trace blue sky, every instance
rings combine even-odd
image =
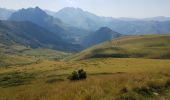
[[[94,13],[98,15],[104,16],[115,17],[129,17],[142,18],[146,17],[165,16],[170,17],[170,0],[0,0],[1,4],[0,3],[0,7],[4,8],[15,9],[25,8],[38,6],[43,9],[46,9],[51,10],[56,12],[61,9],[65,7],[78,7],[90,12]]]

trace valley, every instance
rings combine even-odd
[[[83,59],[88,53],[92,54],[93,53],[95,54],[99,52],[90,52],[94,49],[96,51],[100,51],[100,53],[104,53],[112,52],[116,53],[118,52],[106,49],[110,46],[119,46],[125,48],[129,48],[130,51],[134,49],[129,47],[135,47],[135,45],[139,48],[144,48],[141,50],[145,50],[146,45],[150,47],[154,47],[154,49],[146,48],[146,50],[149,49],[155,52],[155,49],[162,50],[167,53],[170,51],[168,48],[170,39],[169,35],[145,35],[147,36],[125,37],[112,40],[112,45],[107,43],[109,45],[100,44],[75,55],[76,54],[68,54],[60,52],[50,50],[40,49],[32,49],[24,50],[23,47],[19,49],[15,53],[11,54],[16,56],[4,55],[5,58],[2,58],[7,66],[1,64],[0,71],[0,99],[5,100],[5,99],[20,100],[34,100],[38,99],[53,100],[57,98],[57,100],[67,100],[72,97],[75,100],[101,100],[105,99],[110,100],[114,99],[117,100],[125,100],[129,98],[136,100],[143,100],[150,99],[148,100],[163,99],[167,100],[170,96],[170,71],[170,60],[167,58],[152,58],[152,56],[137,56],[125,57],[121,58],[113,55],[111,56],[104,56],[100,57],[96,56]],[[66,78],[74,71],[79,69],[84,69],[87,73],[87,79],[78,81],[71,81]],[[59,59],[52,59],[48,57],[55,57],[55,55],[59,56],[60,55],[63,57]],[[149,44],[147,40],[151,40],[153,41]],[[23,53],[18,53],[18,57],[17,54],[20,49]],[[117,45],[113,44],[116,40]],[[112,49],[115,50],[120,50],[118,49]],[[128,54],[131,55],[131,52]],[[139,45],[137,41],[139,41]]]
[[[117,18],[100,16],[77,7],[65,7],[57,11],[51,11],[48,9],[41,8],[37,6],[33,7],[32,6],[28,8],[12,9],[0,8],[0,100],[169,100],[170,98],[170,17],[161,16],[144,18],[135,18],[123,17]],[[111,13],[113,9],[108,11]],[[68,0],[66,1],[75,4]]]

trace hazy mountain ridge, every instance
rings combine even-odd
[[[9,45],[14,43],[18,43],[23,45],[32,47],[33,48],[38,48],[38,47],[54,49],[58,50],[69,51],[78,51],[80,50],[80,46],[71,44],[64,40],[59,36],[33,23],[26,21],[28,22],[23,22],[5,21],[0,21],[0,36],[1,40],[0,42],[4,44],[8,43]]]
[[[47,14],[45,14],[47,13],[38,7],[34,8],[23,9],[19,10],[11,15],[9,19],[9,20],[14,21],[29,21],[34,23],[40,26],[45,28],[50,31],[56,34],[64,36],[66,34],[64,29],[62,27],[63,23],[58,19],[57,18],[53,18],[53,17]]]
[[[159,17],[144,19],[124,18],[120,18],[104,17],[98,16],[94,14],[87,11],[85,11],[79,8],[67,7],[62,9],[56,13],[47,10],[43,10],[38,7],[33,8],[21,9],[13,13],[9,18],[8,24],[7,26],[3,26],[4,24],[0,25],[2,26],[1,31],[6,27],[5,32],[9,29],[10,33],[14,33],[15,35],[10,35],[16,37],[14,38],[19,40],[16,40],[22,44],[32,45],[30,46],[35,47],[43,47],[62,50],[79,51],[83,49],[81,46],[85,47],[86,48],[108,40],[122,36],[123,34],[127,35],[160,34],[169,34],[170,32],[170,22],[168,17]],[[35,38],[34,42],[36,43],[34,45],[32,41],[26,40],[31,38]],[[35,36],[38,34],[32,34],[36,32],[44,35],[37,37]],[[44,33],[48,33],[51,34],[47,37]],[[5,39],[10,37],[7,35],[5,35]],[[23,34],[19,34],[24,32],[24,40],[23,38]],[[17,21],[14,25],[13,21]],[[37,26],[33,25],[32,26],[33,23],[37,25]],[[16,32],[18,36],[15,36],[16,34]],[[29,41],[31,43],[26,43]],[[36,39],[40,39],[41,40],[36,40]],[[8,26],[12,26],[12,28],[10,27]],[[31,25],[30,22],[32,23]],[[107,27],[102,27],[105,26]]]
[[[158,17],[154,17],[142,18],[132,18],[124,17],[116,18],[123,21],[170,21],[170,17],[160,16],[156,16]]]
[[[15,12],[15,10],[12,10],[4,8],[0,8],[0,20],[7,20],[11,15],[11,14]]]
[[[41,16],[45,15],[44,16],[42,19],[37,19],[41,21],[33,21],[35,20],[29,18],[28,20],[38,24],[55,33],[59,34],[65,38],[69,38],[78,39],[73,37],[73,34],[76,34],[76,36],[80,36],[81,37],[77,31],[78,30],[83,30],[79,33],[84,33],[84,30],[90,31],[94,31],[100,28],[101,27],[106,26],[120,33],[129,35],[138,34],[169,34],[169,29],[170,18],[168,17],[161,16],[150,18],[136,19],[138,18],[123,18],[101,17],[91,13],[87,11],[85,11],[79,8],[68,7],[64,8],[57,12],[56,13],[49,11],[46,10],[44,11],[37,7],[35,9],[31,8],[25,9],[20,10],[28,10],[27,12],[29,12],[29,10],[36,10],[38,13],[41,12],[42,12]],[[16,16],[11,16],[10,20],[16,20],[18,19],[14,17]],[[47,14],[52,13],[53,17],[51,17]],[[38,16],[34,16],[34,18],[35,18],[40,15],[36,14]],[[19,18],[19,20],[22,20],[22,18]],[[27,20],[25,17],[24,20]],[[50,20],[46,20],[47,19],[48,19]],[[45,19],[46,21],[44,22]],[[72,30],[71,32],[69,31]]]
[[[60,19],[69,25],[73,25],[73,26],[89,30],[93,30],[93,31],[98,29],[101,27],[106,26],[120,33],[129,35],[130,34],[168,34],[170,33],[170,24],[169,26],[170,21],[170,17],[165,17],[161,16],[150,18],[145,18],[141,19],[135,18],[119,18],[105,17],[101,17],[86,11],[81,10],[83,9],[77,8],[67,7],[57,12],[54,16]],[[75,24],[72,24],[73,23]],[[163,27],[165,28],[162,28]]]
[[[85,29],[90,30],[96,30],[101,27],[104,26],[105,26],[105,22],[109,21],[110,19],[111,18],[104,17],[100,17],[96,15],[86,11],[84,11],[81,9],[79,8],[68,7],[64,8],[57,12],[54,16],[55,17],[60,19],[65,23],[71,26],[72,26]]]
[[[58,35],[66,41],[69,42],[74,43],[78,43],[76,42],[75,42],[78,37],[78,39],[81,38],[87,31],[86,30],[75,27],[69,26],[60,20],[61,19],[55,18],[49,15],[43,10],[38,7],[34,8],[22,9],[12,14],[10,18],[8,19],[11,21],[29,21],[34,23]]]
[[[111,29],[121,33],[123,34],[132,35],[136,35],[151,34],[170,34],[170,21],[113,21],[109,23],[108,24],[107,26],[111,28]]]

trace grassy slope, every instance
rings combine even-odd
[[[170,60],[141,59],[129,58],[128,59],[124,58],[120,59],[116,58],[109,58],[105,59],[99,58],[101,59],[95,59],[80,61],[72,61],[68,62],[60,61],[51,61],[45,60],[35,64],[27,65],[22,67],[12,66],[8,68],[0,68],[0,99],[5,100],[3,99],[18,100],[33,100],[38,99],[43,100],[41,99],[48,100],[70,100],[71,97],[74,100],[111,100],[115,98],[122,98],[119,100],[128,100],[123,98],[138,98],[144,98],[140,100],[153,99],[163,99],[167,100],[170,96],[168,90],[169,86],[167,80],[170,80]],[[87,71],[88,75],[87,80],[74,82],[67,81],[67,76],[74,70],[81,69],[79,68],[83,68]],[[153,93],[159,94],[157,95]]]
[[[29,49],[25,51],[23,51],[23,54],[30,56],[34,56],[40,58],[44,58],[56,60],[62,59],[67,56],[72,54],[66,53],[59,51],[48,49],[39,48],[37,49]]]
[[[147,35],[143,36],[137,36],[125,37],[113,40],[112,42],[106,42],[102,44],[95,46],[89,49],[85,50],[80,53],[73,56],[67,58],[67,59],[78,60],[90,58],[103,58],[107,57],[120,58],[146,58],[163,59],[169,59],[170,57],[170,35]]]
[[[40,48],[34,49],[28,48],[24,46],[16,44],[8,45],[0,44],[0,67],[5,67],[13,65],[23,66],[21,65],[35,63],[42,59],[55,60],[59,60],[71,54],[67,53],[66,53],[54,50]]]
[[[31,57],[25,56],[10,55],[1,55],[0,58],[0,67],[6,67],[14,65],[17,66],[22,66],[30,64],[38,62],[36,61],[38,60]]]

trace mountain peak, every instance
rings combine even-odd
[[[34,8],[39,10],[41,9],[37,6]]]
[[[89,47],[103,42],[113,40],[111,39],[119,37],[122,35],[120,33],[113,31],[109,28],[107,27],[101,27],[100,29],[86,37],[83,41],[84,45],[84,47]]]
[[[32,8],[23,8],[18,11],[19,12],[23,12],[21,13],[28,12],[37,12],[35,13],[39,12],[44,13],[46,12],[42,10],[42,9],[37,6],[38,7]]]
[[[65,23],[71,26],[77,27],[79,28],[86,29],[95,30],[100,27],[101,23],[104,24],[104,20],[102,20],[102,18],[91,13],[87,11],[82,10],[81,8],[67,7],[65,8],[64,8],[59,11],[54,15],[55,17],[60,19],[61,20]]]
[[[57,34],[61,32],[59,31],[63,31],[63,29],[59,26],[62,26],[62,22],[58,19],[57,18],[53,18],[53,17],[49,15],[44,11],[38,7],[34,7],[36,8],[32,8],[22,9],[14,13],[10,16],[9,20],[16,21],[29,21],[40,26]]]
[[[78,13],[83,12],[85,12],[80,8],[70,7],[66,7],[62,9],[58,12],[66,12],[77,13],[80,12]]]
[[[102,27],[97,31],[100,32],[111,32],[112,30],[110,28],[106,27]]]
[[[38,20],[44,18],[44,17],[48,17],[48,16],[45,11],[44,11],[38,7],[34,7],[36,8],[28,8],[24,9],[26,8],[20,9],[20,10],[16,12],[11,15],[10,20],[23,21],[29,21],[35,19],[33,20]]]

